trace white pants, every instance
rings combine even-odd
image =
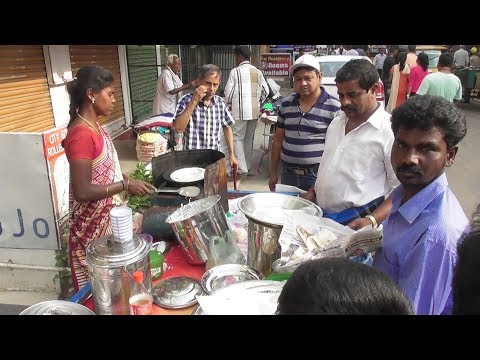
[[[257,125],[257,120],[236,120],[236,122],[231,126],[233,134],[234,152],[238,162],[238,173],[247,173],[251,168],[251,164],[255,132]],[[225,155],[227,163],[229,165],[229,153],[225,138],[222,131],[220,148]],[[230,174],[229,166],[227,166],[227,174]]]

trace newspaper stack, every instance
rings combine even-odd
[[[383,230],[382,225],[374,229],[370,226],[363,228],[358,231],[353,230],[330,219],[304,214],[299,214],[294,211],[290,211],[279,238],[279,242],[281,247],[281,258],[273,263],[273,269],[277,272],[292,272],[301,264],[309,260],[327,257],[348,257],[366,254],[374,251],[382,245]]]

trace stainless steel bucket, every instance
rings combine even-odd
[[[208,259],[210,252],[210,240],[215,236],[223,237],[225,233],[229,229],[226,217],[221,202],[221,195],[215,195],[200,199],[183,206],[170,215],[165,221],[171,225],[176,237],[185,253],[190,264],[197,265],[204,265]]]
[[[95,306],[95,313],[99,315],[126,315],[130,314],[129,303],[130,294],[134,283],[132,275],[134,271],[139,270],[144,273],[144,284],[150,292],[152,288],[151,279],[150,262],[149,253],[150,247],[147,241],[135,234],[130,242],[120,243],[114,241],[113,234],[96,240],[87,247],[86,256],[88,270],[89,270],[92,294]]]
[[[312,215],[322,216],[323,212],[317,205],[303,198],[273,192],[271,193],[257,193],[248,195],[242,198],[238,204],[240,210],[244,213],[248,220],[248,240],[247,265],[251,266],[263,274],[263,276],[268,276],[272,271],[272,263],[281,257],[281,248],[278,240],[284,224],[285,216],[282,210],[299,210]]]

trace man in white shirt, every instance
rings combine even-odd
[[[454,63],[454,68],[463,68],[469,66],[469,54],[467,50],[465,49],[465,45],[460,45],[460,48],[455,52],[453,57]]]
[[[176,107],[178,101],[182,96],[182,92],[190,88],[190,87],[194,88],[194,81],[188,84],[183,85],[183,84],[179,77],[180,71],[182,66],[180,58],[175,54],[170,54],[167,60],[167,64],[164,69],[163,69],[157,82],[157,88],[153,106],[153,115],[169,113],[175,115]]]
[[[378,72],[380,77],[382,76],[382,71],[384,62],[387,56],[385,52],[385,48],[381,47],[379,49],[379,53],[375,55],[373,63]]]
[[[261,71],[254,66],[250,64],[250,60],[251,52],[248,46],[243,45],[234,47],[234,52],[236,67],[232,69],[225,87],[224,94],[227,104],[231,107],[231,111],[235,121],[232,127],[234,143],[234,149],[238,162],[238,174],[247,174],[251,169],[251,163],[255,131],[260,111],[261,102],[264,101],[269,93],[269,87]]]
[[[328,127],[325,148],[319,167],[314,189],[310,189],[304,197],[312,201],[316,199],[317,203],[324,211],[324,216],[355,229],[371,224],[377,226],[387,217],[392,205],[390,200],[384,201],[386,197],[399,183],[389,160],[394,137],[390,122],[390,116],[376,100],[376,92],[378,88],[379,75],[374,66],[366,59],[349,60],[336,74],[337,91],[341,105],[341,110]]]

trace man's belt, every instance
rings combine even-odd
[[[316,174],[318,171],[319,164],[317,164],[313,165],[304,167],[297,167],[285,166],[286,169],[291,172],[297,175],[303,176],[307,175],[312,172]]]

